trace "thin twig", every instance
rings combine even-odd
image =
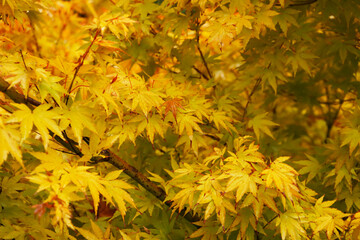
[[[295,0],[295,3],[290,3],[289,6],[291,7],[298,6],[309,5],[313,3],[317,2],[317,0],[311,0],[309,1],[299,1],[298,4]]]
[[[25,97],[25,96],[19,93],[13,88],[9,88],[10,86],[10,84],[4,80],[5,79],[0,78],[0,91],[4,93],[9,97],[15,102],[20,103],[29,103],[35,106],[38,106],[42,104],[38,101],[29,97]]]
[[[54,150],[60,152],[65,153],[71,155],[78,155],[72,152],[67,151],[59,149],[53,148]]]
[[[207,79],[211,79],[212,77],[212,75],[207,63],[204,56],[202,51],[200,47],[200,21],[197,21],[196,34],[196,40],[197,44],[196,46],[200,54],[200,56],[205,67],[209,76]]]
[[[65,130],[63,130],[62,133],[63,136],[69,144],[72,150],[72,152],[73,152],[80,157],[84,156],[83,155],[81,151],[76,147],[75,148],[75,144],[73,142],[68,136]]]
[[[39,57],[41,58],[42,56],[41,54],[41,50],[39,45],[38,40],[36,36],[35,29],[33,22],[29,16],[29,20],[32,31],[32,33],[34,40],[36,51]]]
[[[100,28],[98,28],[92,41],[89,46],[86,50],[84,54],[80,56],[77,62],[78,64],[75,68],[75,72],[74,74],[68,90],[68,94],[66,98],[65,103],[67,106],[69,98],[72,88],[73,84],[78,73],[81,67],[84,63],[84,61],[88,54],[91,48],[94,43],[100,32]]]
[[[212,74],[211,73],[207,63],[202,52],[200,48],[200,46],[198,43],[197,48],[199,52],[204,65],[210,78],[212,78]]]
[[[264,229],[274,220],[278,217],[280,216],[278,215],[275,216],[266,223],[263,228]]]
[[[20,53],[24,66],[26,70],[27,72],[28,70],[25,60],[24,59],[24,58],[23,54],[21,49],[20,48]]]
[[[194,66],[193,65],[194,71],[195,69],[197,73],[198,72],[201,76],[207,80],[209,80],[209,77],[207,76],[197,68]]]
[[[256,82],[253,88],[248,97],[247,103],[246,103],[242,117],[242,120],[241,121],[243,122],[245,118],[247,111],[248,105],[250,104],[252,95],[254,94],[257,88],[260,84],[261,82],[261,78],[258,78],[256,81]]]

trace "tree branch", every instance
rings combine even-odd
[[[193,69],[197,71],[195,72],[198,72],[201,76],[207,80],[209,80],[209,77],[207,76],[197,68],[194,66],[193,65]]]
[[[317,0],[310,0],[306,1],[294,1],[288,5],[291,7],[298,6],[309,5],[313,3],[317,2]]]
[[[4,93],[11,99],[15,102],[18,103],[22,103],[26,104],[29,103],[35,106],[38,106],[42,104],[40,102],[29,97],[25,97],[25,96],[19,93],[13,88],[9,88],[10,84],[0,77],[0,91]]]
[[[327,124],[327,128],[328,126],[327,130],[326,137],[325,141],[326,140],[330,138],[330,134],[335,122],[338,117],[340,111],[344,102],[345,102],[344,100],[340,99],[339,105],[335,112],[333,116],[331,116],[331,111],[329,114],[329,118],[327,122],[326,122]]]
[[[198,19],[197,23],[196,32],[196,44],[197,42],[196,46],[200,54],[200,56],[204,65],[209,76],[210,77],[206,78],[207,80],[213,77],[212,76],[212,75],[207,63],[200,47],[200,22]]]
[[[209,68],[207,63],[201,50],[200,47],[199,43],[198,42],[197,48],[199,52],[204,65],[206,69],[210,79],[211,77],[212,79],[212,75]]]
[[[261,83],[261,79],[259,78],[258,78],[253,88],[248,97],[247,103],[246,103],[242,117],[242,120],[241,121],[243,122],[246,115],[248,106],[251,101],[251,98],[252,96],[255,92],[257,88],[260,84]]]
[[[166,199],[166,195],[165,191],[150,180],[137,169],[129,164],[124,160],[109,150],[106,150],[106,153],[110,156],[101,160],[110,163],[114,166],[120,169],[123,169],[124,172],[133,179],[137,182],[162,202]],[[194,215],[190,213],[185,214],[185,210],[181,211],[180,215],[184,216],[184,218],[191,222],[193,222],[200,221],[200,217],[198,215]],[[166,201],[165,204],[171,209],[173,201]]]
[[[93,157],[94,162],[107,162],[111,164],[117,168],[124,170],[124,172],[138,183],[162,202],[166,199],[166,194],[163,189],[158,186],[144,175],[136,168],[128,163],[124,160],[109,150],[105,150],[104,152],[107,157],[105,158],[98,159],[99,157]],[[19,93],[13,88],[9,88],[10,84],[0,77],[0,91],[6,94],[12,100],[17,103],[30,103],[34,106],[38,106],[42,104],[41,103],[31,98],[27,98],[23,95]],[[61,145],[70,151],[81,157],[84,156],[78,147],[77,148],[77,143],[67,137],[68,142],[63,140],[62,138],[49,131],[50,135]],[[191,222],[200,221],[200,217],[197,215],[189,213],[185,214],[185,210],[180,213],[186,219]],[[165,204],[171,208],[172,201],[166,201]],[[88,141],[84,141],[88,143]]]

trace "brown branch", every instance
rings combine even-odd
[[[212,75],[207,63],[204,56],[202,51],[200,47],[200,21],[198,20],[197,19],[196,36],[196,44],[197,42],[196,46],[200,54],[200,56],[204,65],[209,76],[209,77],[205,79],[208,79],[212,78]]]
[[[245,118],[247,111],[248,105],[250,104],[252,95],[254,94],[257,88],[260,84],[261,82],[261,78],[258,78],[253,88],[248,97],[247,103],[246,103],[242,117],[242,120],[241,121],[243,122]]]
[[[24,66],[27,71],[28,71],[28,69],[25,61],[24,58],[23,54],[21,49],[20,48],[20,53]]]
[[[274,220],[278,217],[280,216],[278,215],[275,216],[271,219],[268,221],[267,222],[263,227],[264,230],[273,220]]]
[[[0,91],[4,93],[11,99],[16,103],[22,103],[26,104],[28,103],[32,105],[28,106],[33,110],[33,106],[40,106],[41,104],[40,102],[36,100],[29,97],[25,97],[24,95],[19,93],[13,88],[9,88],[10,84],[6,82],[3,78],[0,77]],[[59,143],[64,147],[69,150],[69,151],[74,152],[73,145],[77,143],[73,141],[72,140],[68,142],[65,141],[60,137],[54,134],[53,132],[49,131],[49,134]]]
[[[211,73],[207,63],[202,52],[200,48],[200,46],[198,43],[197,48],[199,52],[204,65],[210,78],[212,78],[212,74]]]
[[[166,194],[163,189],[158,186],[149,179],[144,175],[136,168],[128,163],[124,160],[109,150],[105,150],[104,153],[109,157],[99,159],[99,157],[93,157],[94,162],[107,162],[111,164],[119,169],[123,169],[125,173],[137,182],[161,201],[164,201],[166,198]],[[31,98],[27,98],[23,95],[19,93],[13,88],[9,88],[10,84],[0,77],[0,91],[5,93],[12,100],[17,103],[30,103],[35,106],[41,105],[41,103]],[[80,150],[76,145],[77,143],[66,136],[67,141],[65,141],[60,137],[49,131],[50,135],[61,145],[67,149],[71,152],[76,153],[79,157],[84,156]],[[180,214],[184,215],[184,218],[192,222],[200,221],[200,217],[198,215],[194,215],[190,213],[185,214],[183,210]],[[171,208],[172,202],[170,201],[166,201],[165,204]]]
[[[345,101],[341,99],[340,100],[339,105],[335,112],[333,116],[331,116],[331,112],[329,112],[329,118],[327,122],[326,121],[327,125],[327,130],[326,137],[325,141],[330,138],[330,134],[333,127],[337,118],[338,118],[338,116],[343,104]]]
[[[294,0],[296,1],[291,1],[293,2],[288,5],[290,7],[302,6],[306,5],[310,5],[318,1],[316,0]],[[281,6],[280,2],[277,2],[273,5],[277,6]]]
[[[209,80],[209,77],[207,76],[197,68],[194,66],[193,65],[193,69],[197,71],[195,72],[198,72],[201,76],[207,80]]]
[[[81,67],[84,63],[85,59],[90,51],[91,48],[100,32],[100,28],[98,28],[92,41],[86,50],[84,54],[80,56],[77,62],[78,64],[75,68],[75,72],[74,74],[68,90],[68,94],[66,98],[65,103],[67,105],[72,88],[73,84],[78,73]]]
[[[298,6],[309,5],[313,3],[317,2],[317,0],[310,0],[308,1],[293,1],[293,3],[290,3],[289,6],[291,7]]]
[[[25,97],[25,96],[19,93],[13,88],[9,88],[10,84],[0,77],[0,91],[4,93],[11,99],[15,102],[18,103],[25,103],[25,104],[29,103],[35,106],[38,106],[42,104],[38,101],[29,97]]]
[[[106,154],[108,154],[109,157],[102,159],[102,161],[110,163],[114,166],[120,169],[123,169],[124,172],[148,191],[161,201],[163,201],[166,199],[166,195],[165,191],[150,180],[137,169],[129,164],[124,160],[109,150],[105,150]],[[200,217],[197,215],[193,215],[189,213],[185,214],[185,210],[179,214],[184,215],[184,218],[191,222],[193,222],[200,221]],[[172,208],[172,201],[166,201],[165,204],[170,208]]]

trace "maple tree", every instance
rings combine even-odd
[[[360,239],[360,230],[360,146],[360,31],[360,5],[358,0],[112,0],[36,0],[2,0],[0,4],[0,207],[0,239],[301,239]]]

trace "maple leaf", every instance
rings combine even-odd
[[[81,146],[83,133],[84,129],[86,128],[90,130],[95,133],[97,133],[97,131],[93,120],[90,113],[90,109],[85,107],[86,106],[80,106],[77,104],[73,104],[69,110],[64,110],[63,118],[68,119],[71,124],[71,128],[80,146]]]
[[[157,92],[145,89],[142,89],[138,91],[135,91],[128,97],[133,100],[132,103],[131,110],[135,110],[137,106],[140,106],[140,108],[146,116],[147,116],[152,107],[159,107],[163,103],[163,99],[161,98],[161,94]]]
[[[349,153],[351,154],[360,143],[360,133],[358,129],[351,128],[347,128],[343,130],[342,134],[344,137],[344,139],[342,141],[341,147],[346,146],[344,145],[349,144]]]
[[[298,26],[298,24],[294,16],[294,15],[298,13],[299,12],[295,10],[290,8],[285,8],[280,14],[273,17],[273,21],[278,23],[282,31],[284,32],[285,36],[287,36],[287,32],[290,24],[295,25],[293,26]]]
[[[169,111],[171,111],[173,115],[176,122],[177,122],[177,117],[176,119],[177,113],[177,109],[179,108],[184,109],[181,103],[183,100],[179,98],[172,98],[174,99],[170,99],[164,102],[163,105],[165,105],[165,111],[164,115],[166,116]]]
[[[252,25],[250,21],[248,21],[254,19],[254,17],[253,16],[245,15],[246,16],[242,16],[238,18],[236,18],[237,22],[236,20],[236,33],[239,34],[242,32],[244,26],[245,27],[249,29],[252,29]]]
[[[257,115],[248,122],[248,126],[254,129],[255,134],[258,140],[260,136],[260,131],[264,132],[266,134],[272,138],[274,139],[274,137],[271,132],[269,128],[269,127],[274,126],[279,126],[279,125],[266,118],[266,115],[269,113],[264,113]]]
[[[48,104],[43,104],[36,108],[32,111],[24,104],[16,104],[12,104],[19,109],[14,112],[12,117],[7,122],[20,122],[20,129],[22,136],[21,142],[23,141],[28,137],[31,132],[34,124],[36,126],[39,132],[42,137],[45,149],[47,148],[50,138],[49,129],[63,139],[62,134],[60,127],[56,124],[55,120],[62,118],[53,110],[48,110],[51,106]]]
[[[220,126],[224,128],[228,131],[230,131],[230,128],[233,132],[237,132],[237,130],[232,126],[231,122],[235,121],[234,120],[226,115],[226,113],[222,111],[214,111],[210,117],[210,121],[212,121],[214,122],[217,129],[220,130]]]
[[[309,160],[304,160],[296,161],[297,164],[303,165],[303,167],[299,170],[299,174],[304,174],[308,173],[307,182],[311,181],[311,180],[319,174],[322,168],[322,165],[319,163],[317,159],[307,154],[305,154]]]
[[[278,15],[278,12],[271,10],[265,9],[263,9],[257,13],[256,17],[257,21],[259,24],[263,24],[269,28],[275,30],[275,26],[271,17]]]
[[[22,165],[23,165],[22,160],[22,154],[19,147],[18,140],[19,136],[15,136],[18,134],[14,134],[10,129],[6,128],[6,126],[3,122],[2,118],[0,118],[0,166],[7,158],[9,153]]]
[[[296,178],[295,178],[298,174],[293,168],[283,162],[289,159],[289,157],[279,157],[272,162],[269,168],[262,171],[262,175],[266,180],[266,187],[273,187],[272,183],[274,182],[275,187],[281,192],[286,195],[289,199],[293,199],[293,197],[300,197],[299,189],[297,185]]]
[[[51,60],[50,59],[50,64],[61,71],[63,73],[70,76],[73,72],[76,66],[76,64],[65,61],[66,60],[60,57],[61,56],[56,56],[56,58]]]
[[[359,185],[356,185],[352,191],[353,192],[347,191],[340,194],[340,199],[345,199],[346,207],[347,207],[347,211],[351,211],[350,210],[353,206],[357,208],[360,208],[360,189]]]
[[[66,93],[65,89],[58,83],[61,79],[61,78],[53,76],[46,76],[46,78],[42,78],[39,84],[39,90],[41,97],[42,102],[46,97],[49,93],[59,106],[60,104],[61,106],[61,95]]]
[[[153,144],[154,143],[154,139],[155,133],[157,133],[162,137],[164,137],[164,132],[166,132],[166,126],[163,121],[159,115],[153,115],[149,118],[145,118],[144,116],[139,116],[138,119],[141,119],[142,117],[142,122],[140,122],[138,126],[137,131],[139,134],[145,129],[147,130],[147,134],[151,143]]]
[[[318,58],[317,56],[310,52],[309,51],[306,47],[304,47],[295,52],[296,53],[290,52],[289,53],[289,54],[286,64],[291,64],[294,72],[296,74],[297,71],[299,66],[303,69],[310,75],[311,75],[311,71],[310,66],[309,66],[311,62],[309,60],[313,59]]]
[[[118,136],[119,144],[118,146],[120,147],[126,140],[130,140],[131,141],[134,143],[137,136],[137,132],[139,131],[137,124],[133,122],[130,121],[123,124],[120,123],[111,130],[109,134]]]
[[[306,232],[300,223],[301,219],[301,217],[299,213],[293,212],[287,211],[289,212],[282,213],[275,223],[280,226],[280,229],[282,240],[286,240],[288,235],[291,239],[298,239],[302,238],[299,236],[305,236]]]
[[[48,208],[49,209],[54,208],[54,204],[48,203],[50,202],[44,202],[46,203],[37,204],[31,207],[36,209],[34,210],[35,216],[36,214],[39,218],[42,217],[45,213]]]
[[[179,119],[179,132],[180,136],[183,132],[185,128],[186,132],[186,133],[191,139],[193,135],[193,130],[196,130],[201,133],[203,132],[198,124],[202,122],[196,117],[189,114],[180,114]]]

